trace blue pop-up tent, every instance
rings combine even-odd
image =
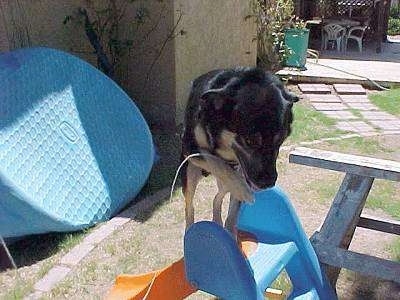
[[[150,131],[142,115],[131,99],[111,80],[89,64],[69,54],[49,48],[30,48],[0,54],[0,235],[6,238],[55,231],[68,231],[81,229],[108,218],[117,212],[136,196],[147,180],[153,163],[154,151]]]

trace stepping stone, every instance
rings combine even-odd
[[[367,96],[368,95],[340,95],[340,98],[343,102],[348,103],[370,103],[370,101]]]
[[[341,103],[325,103],[313,102],[312,105],[316,110],[323,111],[335,111],[344,110],[348,109],[348,107]]]
[[[53,287],[64,279],[68,274],[71,270],[70,268],[63,266],[55,266],[40,280],[34,285],[34,289],[44,292],[49,292]]]
[[[322,94],[330,94],[331,92],[331,87],[325,84],[298,84],[298,86],[301,92],[305,93]]]
[[[351,113],[351,112],[343,110],[339,110],[335,111],[321,111],[321,112],[329,117],[336,119],[342,120],[346,120],[357,119],[359,118]]]
[[[361,134],[364,133],[370,132],[374,132],[375,130],[373,127],[366,123],[362,121],[341,121],[336,124],[336,127],[341,130],[356,132]]]
[[[375,126],[386,131],[390,131],[393,130],[395,131],[400,130],[400,120],[370,120],[371,123]]]
[[[377,106],[376,106],[371,103],[361,103],[353,102],[351,103],[347,103],[347,105],[351,108],[360,110],[365,111],[379,110]]]
[[[400,135],[400,130],[392,130],[394,131],[390,130],[386,130],[388,131],[384,131],[384,134],[393,135]]]
[[[388,113],[380,111],[360,111],[360,112],[363,117],[364,118],[368,120],[399,120],[399,119],[392,115]]]
[[[308,98],[311,102],[315,102],[332,103],[341,103],[341,99],[336,95],[330,94],[305,94],[304,96]]]
[[[357,84],[333,84],[334,88],[338,94],[366,94],[366,91],[361,85]]]

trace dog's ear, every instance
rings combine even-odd
[[[221,110],[228,96],[225,89],[221,88],[222,89],[210,89],[204,92],[201,96],[201,98],[207,105],[212,104],[216,110]]]

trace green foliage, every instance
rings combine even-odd
[[[388,35],[400,35],[400,18],[389,18],[388,23]]]
[[[154,60],[150,66],[145,78],[147,77],[155,63],[161,55],[166,43],[174,38],[176,28],[181,18],[180,17],[172,30],[161,43],[161,49],[159,45],[149,45],[149,41],[151,37],[160,27],[167,11],[163,0],[152,0],[162,5],[157,10],[156,16],[146,8],[144,1],[132,0],[108,0],[104,1],[86,0],[83,7],[77,7],[70,15],[64,16],[63,25],[74,25],[81,28],[85,32],[86,37],[93,49],[90,53],[96,55],[98,68],[111,78],[120,83],[128,72],[126,61],[131,58],[135,58],[145,55],[154,54]],[[146,23],[146,27],[142,26]]]
[[[389,16],[392,18],[400,18],[400,4],[398,4],[394,6],[391,6]]]
[[[398,4],[394,6],[391,6],[389,15],[388,26],[388,34],[391,35],[399,35],[400,33],[400,4]]]
[[[78,7],[71,15],[67,15],[64,19],[63,24],[67,24],[71,22],[75,23],[84,29],[88,39],[94,49],[94,53],[98,56],[98,67],[109,76],[114,77],[115,70],[120,67],[123,58],[132,48],[135,41],[136,33],[141,25],[144,24],[145,20],[149,16],[148,11],[144,8],[137,8],[135,14],[135,19],[128,23],[131,28],[125,31],[129,32],[129,36],[123,37],[121,33],[121,20],[125,17],[127,9],[134,9],[130,6],[137,0],[129,0],[121,1],[111,0],[100,3],[93,0],[87,0],[85,7]]]
[[[293,15],[294,7],[293,0],[273,0],[269,1],[261,0],[251,0],[253,12],[254,12],[257,26],[258,58],[258,62],[260,66],[270,70],[275,71],[281,68],[283,63],[291,53],[290,49],[284,44],[285,29],[292,28],[304,28],[305,24]]]

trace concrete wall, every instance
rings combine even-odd
[[[249,1],[237,0],[165,0],[161,2],[157,0],[140,0],[128,5],[125,17],[121,21],[121,36],[134,36],[135,47],[126,57],[117,73],[119,81],[126,92],[134,99],[152,128],[157,129],[173,128],[177,124],[181,123],[184,109],[191,81],[197,76],[212,69],[242,65],[256,65],[255,23],[243,20],[249,13]],[[76,24],[63,25],[64,16],[71,14],[77,7],[85,7],[86,0],[65,0],[61,1],[47,0],[0,0],[0,52],[22,47],[35,46],[47,46],[70,52],[96,65],[96,58],[82,28]],[[139,7],[145,8],[150,14],[151,20],[147,19],[144,25],[137,32],[130,25]],[[168,37],[176,24],[176,35],[169,40]],[[96,5],[102,6],[108,0],[95,0]],[[127,0],[119,0],[123,4]],[[177,25],[179,15],[181,19]]]
[[[182,121],[185,103],[189,93],[190,83],[194,78],[206,72],[214,69],[230,67],[241,65],[245,66],[249,65],[254,66],[256,63],[256,54],[257,44],[254,40],[256,33],[255,23],[252,19],[244,20],[250,13],[249,1],[237,0],[207,0],[197,1],[175,0],[175,20],[182,14],[182,28],[185,34],[178,36],[175,40],[176,88],[177,110],[177,123]]]

